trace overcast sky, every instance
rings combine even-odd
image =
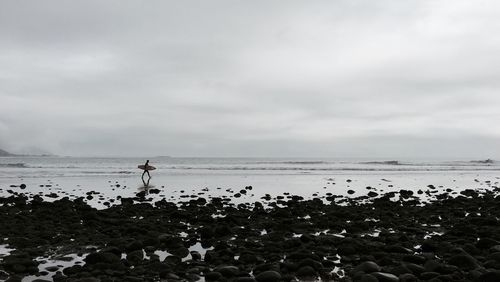
[[[0,148],[18,152],[33,151],[37,148],[61,155],[88,156],[258,156],[373,157],[500,158],[500,1],[420,0],[246,1],[39,1],[5,0],[0,2]]]

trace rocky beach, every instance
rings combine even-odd
[[[23,186],[11,187],[0,200],[0,251],[0,280],[15,281],[254,281],[262,282],[293,281],[500,281],[500,203],[498,183],[489,182],[489,189],[481,190],[468,189],[458,192],[448,189],[443,192],[432,185],[418,191],[403,190],[383,193],[369,186],[366,195],[355,197],[337,196],[329,193],[307,199],[286,193],[277,196],[265,195],[257,201],[245,203],[233,203],[233,199],[252,192],[251,185],[221,197],[186,193],[181,201],[156,200],[151,196],[160,191],[153,189],[138,192],[134,197],[118,197],[109,200],[111,206],[99,210],[85,202],[92,198],[93,193],[73,199],[55,192],[45,195],[23,193]],[[422,202],[422,195],[429,195],[428,201]]]

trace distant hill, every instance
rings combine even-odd
[[[56,155],[46,152],[40,152],[26,153],[14,154],[1,149],[0,150],[0,157],[55,157]]]
[[[14,154],[12,154],[4,150],[0,149],[0,157],[17,156]]]

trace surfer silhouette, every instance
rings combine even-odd
[[[151,178],[151,176],[149,172],[149,160],[147,160],[144,166],[144,171],[142,175],[143,180],[144,178],[144,176],[147,172],[148,177]],[[148,181],[149,183],[149,178]]]

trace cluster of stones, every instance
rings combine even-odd
[[[262,202],[235,205],[226,199],[216,198],[206,199],[199,197],[178,203],[163,200],[152,203],[142,201],[143,195],[133,198],[122,198],[120,204],[101,210],[94,209],[86,203],[84,198],[72,200],[66,197],[48,203],[38,196],[29,197],[19,193],[0,199],[0,238],[8,238],[3,242],[16,250],[0,260],[0,279],[19,282],[24,276],[51,274],[54,281],[199,281],[202,277],[207,281],[265,282],[284,281],[433,281],[500,281],[500,216],[498,188],[493,187],[489,192],[466,190],[456,197],[441,195],[431,202],[424,204],[409,191],[390,192],[366,202],[366,197],[345,200],[342,205],[337,204],[339,196],[330,195],[328,203],[318,197],[308,200],[293,195],[277,198],[266,197]],[[63,256],[68,253],[77,253],[83,257],[84,263],[62,268],[40,269],[37,258],[51,256]],[[207,252],[190,251],[190,247],[200,242]],[[158,251],[169,252],[165,258],[161,258]]]

